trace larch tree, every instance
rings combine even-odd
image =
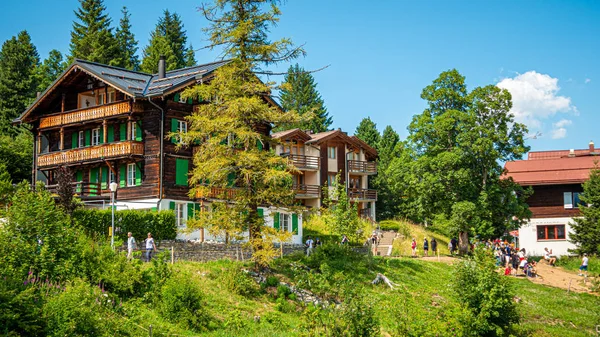
[[[178,134],[184,144],[197,144],[193,159],[194,168],[189,180],[192,195],[208,195],[211,189],[234,189],[230,195],[221,194],[222,199],[228,199],[228,204],[213,202],[211,212],[200,212],[200,216],[188,223],[191,228],[221,227],[232,231],[231,225],[249,232],[249,241],[257,267],[265,267],[277,254],[263,217],[259,212],[259,206],[270,207],[284,207],[293,205],[292,172],[296,171],[291,161],[268,150],[271,141],[268,130],[281,124],[299,122],[301,118],[296,111],[283,112],[276,105],[268,103],[275,83],[264,83],[257,76],[264,72],[263,66],[291,60],[304,54],[303,49],[295,47],[288,38],[273,41],[268,38],[269,29],[279,21],[280,12],[274,0],[216,0],[214,6],[204,6],[200,9],[211,25],[206,29],[213,48],[218,46],[223,48],[223,55],[231,61],[215,71],[214,78],[209,82],[186,90],[183,94],[184,98],[192,97],[204,102],[188,119],[188,133]]]
[[[38,79],[38,91],[42,92],[48,88],[68,66],[61,52],[53,48],[49,53],[48,57],[36,68]]]
[[[573,231],[569,236],[569,240],[577,246],[574,252],[581,254],[585,253],[590,254],[600,254],[600,169],[596,167],[590,171],[589,179],[583,185],[583,193],[580,199],[583,202],[578,206],[582,216],[574,218],[574,222],[570,224]]]
[[[140,66],[140,61],[138,55],[136,54],[138,49],[138,43],[131,29],[130,17],[131,15],[126,7],[124,6],[121,11],[123,16],[120,20],[119,27],[117,28],[115,36],[121,58],[119,66],[131,70],[138,70]]]
[[[296,125],[285,125],[280,128],[283,130],[297,128],[304,130],[309,130],[315,133],[327,131],[333,122],[325,107],[324,102],[316,88],[316,84],[311,73],[306,71],[297,64],[289,67],[280,92],[280,101],[281,105],[284,110],[295,110],[301,115],[307,112],[312,112],[314,116],[312,120]]]
[[[78,21],[73,21],[73,29],[71,33],[70,53],[69,60],[71,62],[76,58],[116,66],[120,65],[122,59],[117,41],[113,34],[111,26],[111,20],[106,12],[106,8],[102,0],[79,0],[80,4],[80,8],[75,13]]]
[[[149,43],[143,50],[143,56],[141,66],[141,70],[148,73],[156,73],[158,70],[158,62],[161,55],[164,55],[166,59],[167,70],[172,70],[182,68],[188,66],[195,65],[195,60],[193,56],[193,49],[186,47],[187,39],[187,35],[180,17],[178,14],[165,10],[163,14],[164,16],[159,19],[155,29],[151,34]]]
[[[408,143],[410,148],[412,159],[405,162],[411,169],[403,171],[407,174],[409,205],[420,212],[417,221],[445,223],[451,234],[459,235],[459,249],[463,254],[468,248],[468,234],[488,238],[497,237],[509,230],[517,228],[531,215],[525,201],[528,192],[509,179],[502,179],[503,168],[500,163],[521,158],[529,149],[524,143],[524,136],[527,131],[525,125],[514,122],[514,116],[509,112],[512,106],[510,93],[493,85],[476,88],[470,92],[466,89],[465,78],[454,69],[443,73],[423,90],[421,97],[428,102],[423,114],[415,115],[409,127]]]
[[[4,42],[0,51],[0,134],[14,137],[20,132],[18,128],[12,126],[11,122],[23,112],[36,96],[36,92],[38,87],[38,79],[35,70],[39,63],[39,56],[36,48],[31,41],[31,38],[27,31],[21,31],[19,34]]]
[[[381,136],[377,129],[376,124],[369,118],[371,117],[366,117],[361,120],[355,131],[354,135],[359,138],[365,142],[370,146],[377,149]]]

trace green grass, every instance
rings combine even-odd
[[[565,256],[558,259],[556,263],[557,266],[560,266],[568,270],[574,271],[578,271],[582,261],[582,257],[569,257]],[[589,259],[588,269],[588,273],[593,274],[600,274],[600,257],[590,256]]]

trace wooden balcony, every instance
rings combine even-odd
[[[320,158],[315,156],[309,156],[291,154],[287,156],[292,160],[294,166],[300,170],[311,170],[317,171],[320,167]]]
[[[377,167],[376,162],[370,161],[366,161],[348,160],[348,171],[353,174],[368,175],[376,174],[377,172]]]
[[[80,181],[80,182],[71,182],[75,195],[83,198],[86,197],[95,197],[110,198],[110,191],[107,186],[103,186],[106,188],[102,190],[102,184],[100,183],[85,182]],[[45,188],[52,194],[56,196],[58,192],[58,184],[53,185],[46,185]]]
[[[377,199],[377,191],[375,190],[367,189],[349,188],[348,191],[348,197],[353,200],[360,201],[376,201]]]
[[[295,192],[295,197],[298,199],[305,199],[318,198],[320,197],[321,187],[318,185],[293,184],[293,189]]]
[[[128,101],[119,102],[87,108],[68,111],[45,116],[40,118],[40,129],[56,127],[72,124],[95,120],[99,120],[110,117],[127,114],[133,112],[142,111],[143,107],[138,103],[132,103]]]
[[[144,145],[142,142],[132,141],[125,141],[123,142],[111,143],[82,148],[68,150],[43,154],[39,154],[37,160],[37,164],[39,168],[50,167],[64,165],[74,165],[83,163],[87,161],[91,161],[108,159],[120,157],[126,157],[134,155],[144,155]]]
[[[227,188],[215,187],[211,187],[209,192],[205,194],[201,192],[196,193],[196,198],[200,199],[204,198],[213,199],[227,200],[231,200],[235,198],[239,190],[238,188]]]

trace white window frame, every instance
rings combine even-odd
[[[336,147],[328,147],[328,159],[336,159]]]
[[[109,184],[113,182],[116,182],[116,177],[113,171],[109,169],[109,182],[108,182]]]
[[[79,148],[83,148],[85,145],[85,138],[84,131],[79,131],[78,134],[78,146]]]
[[[136,172],[137,168],[135,163],[131,163],[127,165],[127,185],[128,187],[132,186],[136,186]]]
[[[178,132],[185,133],[187,133],[187,121],[183,120],[178,120]]]
[[[91,134],[91,144],[92,146],[99,145],[100,143],[100,129],[98,128],[94,129],[92,129]]]
[[[136,139],[136,123],[135,121],[131,121],[129,124],[129,140],[135,141]]]
[[[103,92],[99,92],[98,95],[98,105],[102,105],[106,103],[105,100],[105,93]]]
[[[580,195],[577,199],[581,202],[580,198],[582,193],[583,192],[564,192],[563,195],[563,201],[564,209],[575,209],[579,208],[579,205],[575,203],[576,198],[576,195]]]
[[[106,103],[112,103],[116,101],[116,93],[113,89],[113,91],[109,91],[108,94],[108,102]]]
[[[336,181],[336,177],[337,175],[330,172],[327,176],[327,186],[331,187],[335,186]]]
[[[184,227],[186,224],[185,211],[186,207],[186,203],[180,203],[176,202],[175,205],[175,209],[176,223],[178,227]]]
[[[291,214],[284,213],[280,213],[279,220],[280,224],[279,225],[280,230],[285,231],[292,232],[292,223]]]

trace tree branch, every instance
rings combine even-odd
[[[267,75],[269,76],[274,75],[272,76],[281,75],[286,75],[289,73],[287,72],[283,72],[277,73],[269,71],[254,71],[255,74]],[[296,73],[299,74],[306,74],[315,73],[323,70],[331,66],[332,65],[326,65],[326,66],[313,70],[307,70],[300,72]]]

